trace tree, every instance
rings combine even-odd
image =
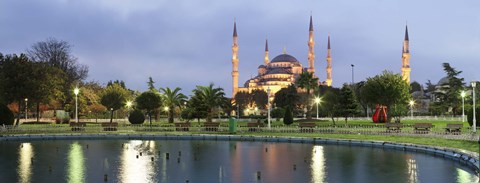
[[[362,82],[355,83],[355,88],[354,92],[358,103],[363,110],[365,116],[368,116],[368,107],[370,107],[370,109],[373,109],[374,106],[370,106],[366,99],[362,89],[365,84],[365,81],[360,81]]]
[[[339,96],[339,105],[340,113],[345,119],[346,124],[349,116],[354,114],[358,111],[357,110],[358,105],[355,99],[355,97],[351,88],[352,87],[345,84],[344,84],[340,91]]]
[[[237,92],[234,98],[235,98],[235,109],[237,113],[239,113],[240,116],[244,110],[251,104],[253,100],[251,96],[248,92],[242,91],[238,92]]]
[[[111,122],[112,124],[114,111],[115,111],[121,108],[125,105],[126,99],[128,95],[128,91],[120,86],[119,84],[113,84],[105,88],[101,95],[101,104],[111,111],[111,115],[110,124]]]
[[[284,119],[283,117],[283,122],[285,125],[289,125],[293,123],[293,115],[292,108],[291,106],[287,106],[285,112]]]
[[[57,98],[62,100],[62,105],[64,106],[74,97],[71,91],[74,85],[78,83],[87,78],[88,72],[88,67],[77,62],[77,58],[72,55],[72,46],[67,42],[62,40],[58,40],[54,38],[48,38],[47,40],[35,43],[27,50],[27,54],[30,59],[35,62],[42,62],[52,67],[58,68],[64,72],[66,76],[64,85],[62,86],[63,98]]]
[[[300,97],[299,96],[297,92],[297,87],[296,89],[295,85],[291,85],[286,88],[284,88],[280,89],[276,94],[275,92],[274,102],[276,106],[276,107],[280,107],[286,109],[287,106],[291,106],[292,107],[296,105],[296,103],[298,103]]]
[[[153,81],[152,77],[149,77],[149,81],[147,82],[148,86],[148,89],[151,91],[157,91],[154,85],[155,81]]]
[[[7,125],[13,125],[14,123],[14,115],[10,109],[5,105],[0,103],[0,126]]]
[[[22,54],[18,56],[14,54],[12,55],[7,55],[0,60],[0,86],[1,94],[0,96],[5,103],[17,103],[17,111],[22,111],[21,109],[25,107],[24,105],[24,99],[32,97],[31,93],[34,91],[35,87],[32,83],[35,79],[29,78],[34,71],[34,64],[30,62],[26,55]],[[17,115],[15,125],[18,125],[20,120],[20,112],[18,112]]]
[[[215,108],[220,107],[228,100],[225,97],[225,93],[224,93],[222,88],[214,88],[214,84],[213,83],[208,86],[197,86],[193,91],[194,94],[199,101],[204,104],[205,109],[207,114],[206,119],[207,122],[212,122],[213,112]]]
[[[299,77],[296,81],[296,85],[300,88],[305,89],[307,94],[307,101],[305,105],[306,105],[307,111],[307,119],[309,119],[309,121],[312,117],[310,114],[313,107],[312,104],[312,94],[311,90],[317,87],[318,87],[318,78],[314,77],[313,73],[307,72],[302,72]]]
[[[192,119],[195,118],[197,119],[198,123],[200,123],[200,119],[202,118],[206,118],[207,116],[207,110],[208,110],[206,105],[200,98],[200,96],[194,95],[193,95],[187,103],[187,109],[191,109],[191,113],[190,114]]]
[[[100,104],[96,103],[93,104],[88,106],[88,110],[93,113],[95,117],[96,123],[98,122],[98,114],[101,113],[105,113],[107,110],[108,109],[104,106]]]
[[[422,87],[418,82],[415,81],[410,84],[411,89],[410,93],[412,93],[416,91],[421,91],[423,90]]]
[[[384,71],[383,74],[371,78],[367,78],[365,85],[362,89],[362,92],[365,96],[368,103],[373,104],[379,104],[387,107],[388,111],[388,117],[387,121],[391,120],[392,114],[390,109],[395,105],[398,107],[402,106],[406,106],[408,102],[411,97],[409,92],[410,88],[409,84],[398,74],[394,74],[388,71]]]
[[[251,98],[252,98],[256,106],[260,109],[265,109],[267,108],[268,100],[268,94],[263,90],[253,90],[251,94]]]
[[[322,98],[322,107],[325,111],[328,117],[329,116],[332,120],[334,126],[335,124],[335,117],[338,117],[340,113],[340,107],[339,96],[340,90],[337,88],[332,88],[330,89],[325,91]]]
[[[182,88],[177,87],[173,90],[167,87],[168,88],[160,88],[160,89],[163,93],[162,98],[163,96],[163,100],[164,106],[167,106],[169,110],[168,111],[168,121],[169,123],[173,123],[174,121],[174,110],[176,107],[180,107],[183,106],[187,99],[187,98],[184,94],[180,93],[181,89]]]
[[[448,82],[444,83],[440,86],[440,90],[437,92],[435,92],[435,94],[438,98],[438,102],[435,104],[444,107],[444,111],[449,111],[451,110],[454,116],[455,116],[461,107],[461,101],[460,91],[463,91],[465,83],[464,82],[464,78],[459,78],[458,76],[463,72],[461,71],[457,71],[455,68],[451,67],[449,63],[443,63],[444,70],[447,74]]]
[[[138,109],[142,110],[146,110],[149,117],[150,126],[151,124],[152,112],[161,106],[161,97],[156,93],[151,91],[147,91],[142,93],[136,98],[136,105]]]

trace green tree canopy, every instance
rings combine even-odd
[[[160,88],[160,89],[163,93],[162,98],[163,96],[163,105],[168,107],[168,121],[169,123],[173,123],[174,121],[174,110],[176,107],[180,107],[184,105],[184,104],[187,100],[187,98],[184,94],[180,93],[181,89],[182,88],[177,87],[173,90],[167,87],[168,88]]]
[[[341,115],[345,118],[345,122],[347,123],[348,117],[349,116],[357,113],[358,104],[356,100],[355,101],[355,97],[351,88],[353,86],[351,86],[344,84],[340,91],[338,99],[339,105],[339,111]]]
[[[223,105],[227,102],[228,102],[227,98],[225,98],[225,93],[224,93],[222,88],[215,88],[213,83],[208,86],[197,86],[193,91],[193,92],[195,96],[195,100],[197,100],[202,103],[203,103],[206,114],[207,114],[206,119],[207,122],[212,122],[213,113],[215,108],[221,107]],[[196,109],[200,109],[202,108],[198,108]]]
[[[302,72],[296,81],[296,85],[300,88],[304,89],[306,91],[307,95],[306,101],[304,105],[306,106],[307,110],[307,119],[311,119],[312,117],[310,114],[313,107],[312,103],[312,89],[316,89],[318,86],[318,78],[317,78],[312,74],[314,73],[306,72]]]
[[[146,111],[149,116],[149,121],[151,125],[152,112],[156,109],[160,107],[162,102],[161,99],[160,95],[159,95],[156,93],[151,91],[148,91],[141,93],[135,100],[137,108],[137,109],[144,110]]]
[[[101,95],[100,103],[106,107],[107,109],[111,111],[111,117],[110,122],[114,121],[113,120],[113,112],[123,107],[124,106],[129,94],[127,90],[118,84],[113,84],[105,88]]]
[[[453,115],[455,115],[460,111],[461,113],[461,99],[460,92],[464,90],[464,78],[457,77],[463,72],[461,71],[457,71],[455,68],[451,67],[449,63],[443,63],[444,70],[447,74],[448,82],[442,83],[438,91],[434,93],[437,97],[437,102],[434,104],[445,111],[452,111]]]
[[[388,111],[388,121],[390,121],[392,116],[391,110],[390,110],[393,106],[397,105],[397,107],[406,106],[411,97],[409,91],[410,91],[410,87],[408,83],[402,79],[401,75],[392,73],[393,72],[385,71],[380,75],[373,77],[367,79],[365,85],[362,89],[362,93],[365,95],[366,99],[369,103],[374,105],[379,104],[387,107]]]

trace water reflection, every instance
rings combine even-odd
[[[415,159],[410,155],[408,155],[407,157],[406,155],[407,164],[407,168],[408,180],[410,183],[414,183],[418,182],[417,164]]]
[[[478,176],[474,176],[469,173],[466,171],[462,169],[458,168],[456,168],[457,172],[457,182],[461,182],[460,183],[472,181],[473,182],[480,182],[480,178]]]
[[[120,178],[121,182],[156,182],[155,167],[155,161],[151,161],[151,158],[155,151],[155,141],[150,141],[132,140],[124,146],[120,159],[121,164],[120,169]],[[142,154],[140,157],[140,152]]]
[[[324,151],[323,146],[314,145],[312,149],[311,167],[312,175],[312,182],[318,183],[323,182],[324,182],[325,176],[325,162]]]
[[[85,162],[84,153],[82,149],[82,146],[77,142],[75,142],[70,145],[70,149],[68,155],[68,167],[67,171],[68,177],[68,182],[85,182]]]
[[[32,163],[34,154],[33,149],[33,148],[30,143],[21,143],[19,149],[18,169],[19,178],[20,178],[19,182],[24,183],[30,182],[31,177]]]

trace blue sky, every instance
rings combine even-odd
[[[440,64],[448,62],[457,69],[463,71],[462,76],[467,82],[480,79],[480,12],[480,0],[449,1],[445,0],[368,0],[360,1],[308,0],[304,1],[270,0],[259,1],[255,0],[204,0],[200,1],[188,0],[84,0],[80,1],[70,0],[1,0],[0,5],[0,52],[6,54],[23,52],[34,43],[52,37],[70,42],[73,46],[73,53],[81,63],[89,66],[89,79],[105,83],[110,80],[124,80],[129,88],[146,91],[148,76],[153,77],[157,87],[181,87],[187,95],[197,85],[206,85],[212,82],[225,89],[228,96],[231,92],[231,51],[233,22],[236,18],[239,37],[239,81],[242,85],[246,80],[255,75],[257,66],[263,63],[264,43],[268,36],[270,51],[270,59],[281,53],[284,48],[306,66],[309,15],[313,15],[315,34],[316,69],[321,81],[325,80],[325,63],[327,36],[331,35],[332,47],[333,85],[338,87],[351,80],[351,64],[355,64],[355,81],[364,80],[387,70],[399,73],[401,65],[401,52],[405,26],[408,21],[409,28],[412,74],[411,79],[422,84],[429,80],[435,83],[445,75]]]

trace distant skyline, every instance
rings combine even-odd
[[[400,74],[402,45],[407,21],[409,30],[411,59],[411,80],[423,84],[429,80],[435,84],[446,75],[441,64],[448,61],[454,68],[463,72],[460,76],[468,83],[472,80],[480,80],[480,0],[453,1],[443,0],[398,0],[386,1],[376,0],[354,1],[311,0],[303,1],[271,0],[260,1],[250,0],[239,1],[223,0],[189,1],[145,0],[141,1],[129,0],[47,0],[43,1],[25,0],[5,0],[0,2],[0,52],[4,54],[22,53],[34,43],[50,37],[66,41],[73,45],[73,53],[81,64],[89,66],[89,79],[105,84],[110,80],[123,80],[129,88],[142,91],[147,90],[148,77],[153,77],[156,87],[181,87],[187,96],[196,85],[206,85],[212,82],[224,89],[228,97],[231,93],[231,55],[233,22],[236,18],[239,41],[239,84],[243,85],[246,80],[257,74],[257,68],[263,61],[265,38],[269,40],[270,60],[282,53],[283,48],[303,64],[307,66],[309,15],[313,16],[315,36],[316,72],[321,81],[325,80],[327,35],[331,34],[333,86],[338,87],[351,81],[351,64],[355,64],[355,81],[365,80],[387,70]]]

